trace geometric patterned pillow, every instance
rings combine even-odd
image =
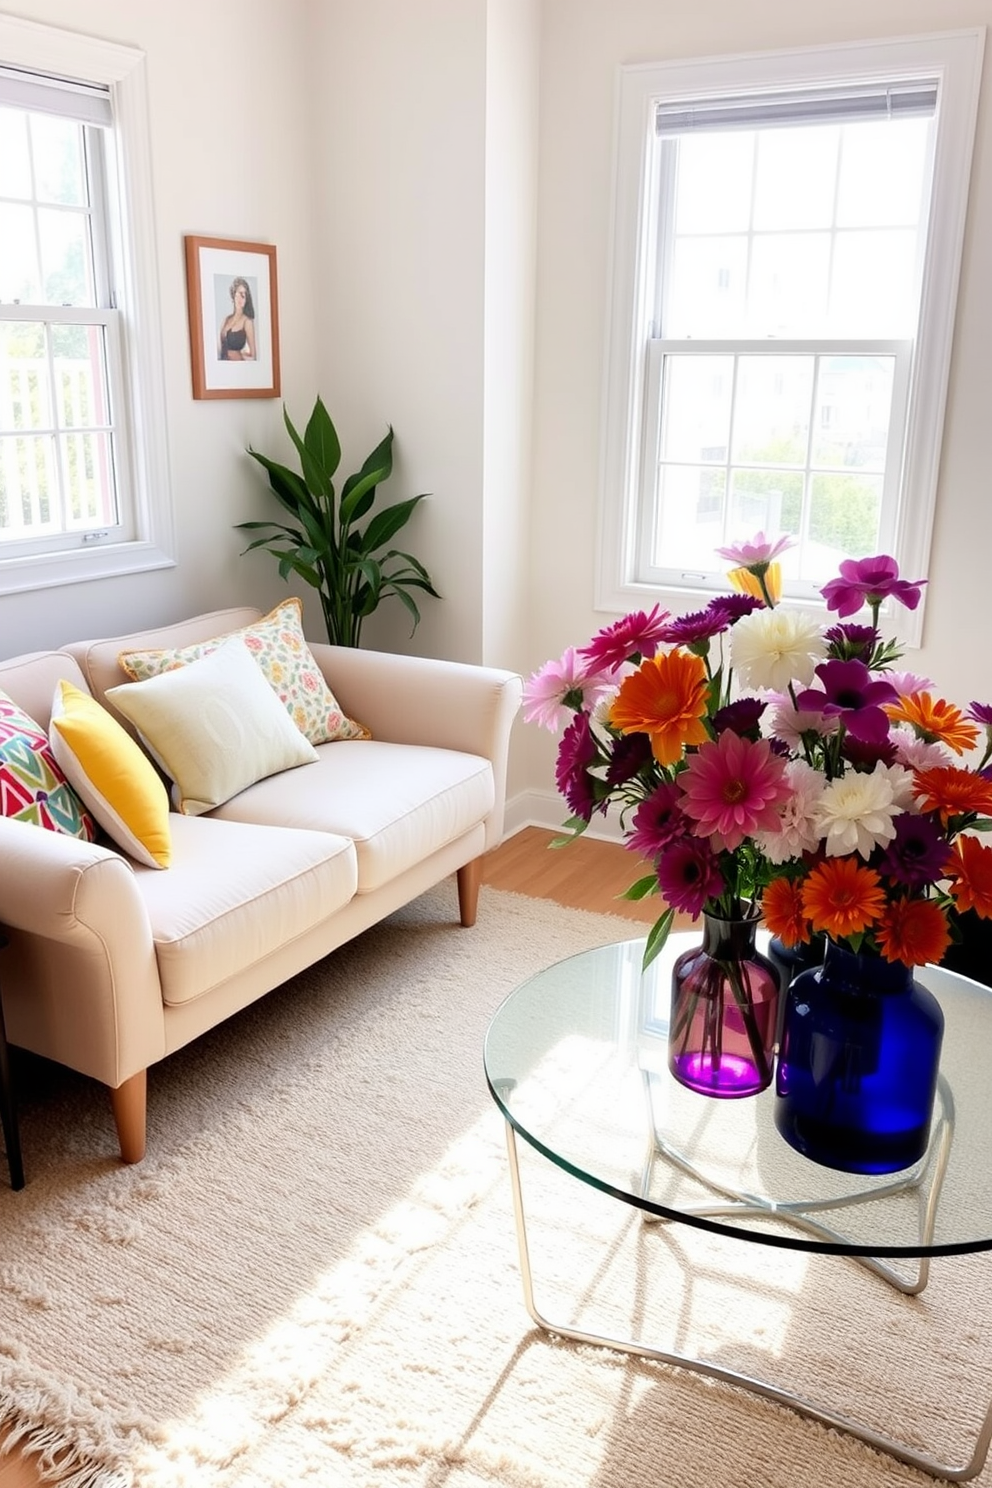
[[[95,841],[96,829],[94,821],[56,763],[44,731],[4,693],[0,691],[0,816],[16,819],[88,841]]]
[[[183,647],[121,652],[117,660],[132,681],[143,681],[205,657],[236,635],[244,641],[253,657],[302,734],[313,745],[336,740],[369,739],[371,731],[346,716],[326,682],[304,636],[302,625],[302,601],[296,596],[282,602],[265,616],[244,628]]]

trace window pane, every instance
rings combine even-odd
[[[686,467],[662,467],[659,472],[659,500],[650,561],[653,566],[675,566],[706,571],[713,567],[714,549],[722,541],[726,483],[724,470]]]
[[[747,285],[748,241],[744,236],[681,239],[675,244],[671,282],[666,299],[666,334],[676,337],[740,334],[744,329]]]
[[[812,462],[817,467],[829,466],[883,472],[889,435],[895,359],[890,357],[852,357],[821,358],[814,423]]]
[[[753,227],[758,231],[793,229],[828,228],[833,219],[840,132],[839,127],[807,127],[791,129],[770,129],[757,135],[757,162]]]
[[[678,164],[675,204],[675,231],[677,235],[746,231],[750,222],[754,133],[742,131],[724,135],[708,134],[680,139],[676,145]]]
[[[50,429],[53,423],[45,348],[45,334],[43,325],[35,323],[0,322],[0,431]]]
[[[73,121],[43,114],[30,114],[30,121],[37,197],[39,201],[78,206],[86,205],[82,152],[82,134],[80,125]]]
[[[664,414],[660,452],[661,460],[696,462],[703,460],[726,461],[729,443],[734,361],[731,356],[670,356],[665,359],[663,400]]]
[[[894,229],[844,232],[837,236],[831,296],[831,319],[835,334],[871,336],[912,337],[915,333],[918,307],[916,262],[917,244],[915,231]]]
[[[37,256],[33,213],[30,207],[0,202],[0,242],[4,250],[0,254],[0,302],[36,304],[41,300],[41,281]]]
[[[89,270],[88,233],[88,219],[80,213],[41,209],[38,214],[43,274],[43,303],[58,305],[93,306],[95,302]]]
[[[915,226],[921,214],[930,124],[924,117],[849,125],[844,132],[838,189],[837,220],[839,226]]]
[[[27,199],[31,197],[31,176],[28,146],[27,117],[22,111],[0,107],[0,196]]]
[[[798,535],[801,525],[804,479],[803,473],[769,469],[732,471],[730,511],[728,530],[731,534],[751,534],[761,531],[768,533]]]
[[[58,530],[58,523],[53,520],[53,510],[57,505],[52,438],[45,435],[32,437],[0,436],[0,540],[39,536],[50,530]]]
[[[105,433],[73,433],[61,436],[59,442],[63,468],[63,477],[67,498],[66,528],[70,530],[115,523],[117,518],[114,496],[113,454],[111,436]]]
[[[844,557],[858,558],[868,556],[877,551],[882,492],[882,478],[877,476],[846,474],[821,474],[812,477],[809,532],[812,541],[826,548],[829,562],[833,567]]]
[[[750,334],[756,336],[790,336],[823,334],[827,316],[830,275],[831,236],[826,232],[805,234],[786,233],[762,235],[754,239],[747,321]]]
[[[57,325],[51,328],[52,346],[60,425],[67,428],[106,426],[110,423],[107,390],[105,349],[103,328],[99,326]]]
[[[744,357],[739,359],[732,453],[734,462],[806,466],[815,361],[812,356],[766,357]]]

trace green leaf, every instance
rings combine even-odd
[[[416,506],[425,498],[422,494],[385,508],[372,518],[365,530],[364,539],[366,552],[374,552],[390,540],[396,532],[406,524]]]
[[[332,494],[332,488],[329,479],[294,426],[284,405],[284,422],[300,456],[301,466],[306,487],[312,498],[325,498]]]
[[[386,436],[369,455],[358,472],[348,478],[342,490],[341,503],[341,521],[348,524],[363,515],[371,506],[376,487],[387,479],[392,471],[392,452],[393,432],[391,426]]]
[[[340,443],[333,423],[321,398],[318,396],[304,434],[304,447],[322,473],[329,488],[340,462],[341,454]]]
[[[628,900],[638,901],[646,897],[650,894],[660,892],[656,874],[651,874],[638,880],[617,897]]]
[[[642,963],[642,971],[648,967],[663,949],[671,929],[675,916],[675,911],[670,906],[652,927],[647,938]]]

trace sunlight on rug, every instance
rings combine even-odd
[[[551,1337],[537,1331],[524,1309],[502,1120],[485,1087],[481,1050],[487,1024],[502,998],[533,971],[589,946],[631,936],[630,923],[484,889],[477,928],[459,929],[448,883],[150,1072],[149,1157],[134,1170],[118,1164],[103,1092],[67,1073],[33,1065],[22,1103],[27,1189],[0,1192],[0,1410],[73,1459],[80,1488],[261,1488],[292,1483],[382,1488],[652,1488],[658,1485],[897,1488],[928,1482],[921,1474],[775,1405],[687,1372]],[[853,1264],[745,1244],[654,1222],[583,1186],[523,1145],[521,1163],[538,1305],[549,1317],[616,1336],[635,1334],[810,1393],[952,1458],[978,1429],[991,1304],[986,1257],[940,1262],[922,1299],[903,1299]],[[580,1039],[548,1055],[595,1067],[596,1040]]]

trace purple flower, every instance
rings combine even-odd
[[[842,755],[855,769],[870,773],[878,761],[888,765],[895,763],[898,755],[897,742],[890,737],[872,742],[867,742],[846,732],[841,748]]]
[[[972,721],[984,727],[992,727],[992,704],[983,704],[973,701],[966,711],[966,717]]]
[[[725,890],[725,884],[716,855],[707,842],[688,835],[666,847],[658,859],[656,869],[660,891],[667,904],[676,910],[685,912],[696,918],[701,914],[707,901],[719,897]]]
[[[690,648],[698,645],[727,630],[730,623],[723,615],[713,612],[712,606],[708,606],[705,610],[694,612],[677,617],[663,627],[660,638],[664,644],[679,644]]]
[[[835,658],[843,660],[858,659],[868,664],[877,641],[878,634],[874,627],[849,624],[832,626],[824,632],[824,639],[831,645],[831,653]]]
[[[863,662],[856,660],[831,660],[817,665],[815,670],[823,689],[806,689],[799,694],[796,700],[799,710],[818,709],[827,717],[835,716],[841,719],[848,733],[868,744],[882,744],[888,736],[889,722],[881,704],[896,702],[899,696],[889,682],[880,679],[873,682],[870,672]]]
[[[606,814],[608,800],[596,801],[596,779],[590,774],[589,767],[599,758],[596,742],[591,730],[589,715],[580,711],[565,731],[560,742],[556,766],[556,783],[572,814],[588,822],[596,809]]]
[[[762,600],[753,595],[741,593],[715,596],[709,603],[708,611],[725,617],[728,625],[733,625],[738,620],[758,609],[765,607]]]
[[[889,878],[911,890],[917,890],[940,879],[953,852],[939,826],[930,816],[904,813],[892,819],[896,835],[889,843],[878,865],[880,871]]]
[[[891,595],[911,610],[915,610],[920,600],[922,586],[927,580],[912,582],[900,579],[898,565],[895,559],[886,554],[858,560],[846,559],[840,565],[840,577],[829,582],[821,591],[829,609],[836,611],[841,618],[854,614],[866,603],[875,608]]]
[[[661,642],[661,632],[670,614],[656,604],[648,614],[643,611],[632,612],[599,631],[586,646],[579,648],[578,655],[589,658],[591,668],[615,672],[626,662],[636,657],[649,658],[655,655]]]
[[[679,805],[681,793],[675,783],[663,782],[650,796],[639,804],[632,819],[632,830],[625,840],[625,846],[647,858],[654,858],[670,843],[685,830],[685,819]]]
[[[759,723],[767,705],[758,698],[745,697],[737,700],[720,709],[713,715],[712,722],[714,731],[718,737],[727,728],[740,736],[756,740],[760,737]]]
[[[646,766],[653,761],[650,736],[640,731],[619,736],[612,744],[610,758],[605,778],[607,785],[611,788],[624,783],[633,778]]]

